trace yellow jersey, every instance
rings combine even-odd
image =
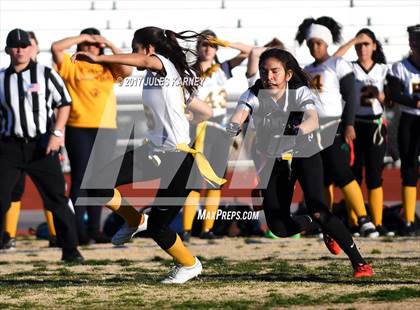
[[[72,62],[69,55],[65,53],[63,61],[60,65],[57,65],[57,71],[64,81],[72,99],[72,106],[67,125],[74,127],[87,128],[116,128],[116,99],[113,86],[116,81],[109,67],[99,64],[94,64],[83,61]]]

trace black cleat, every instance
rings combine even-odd
[[[217,239],[221,239],[221,237],[216,235],[211,231],[207,231],[209,232],[203,232],[200,234],[200,238],[203,239],[212,240]]]
[[[404,226],[400,233],[403,236],[409,236],[411,237],[416,236],[416,231],[415,226],[413,222],[406,222],[404,225]]]
[[[67,263],[83,263],[84,261],[84,259],[80,252],[76,249],[78,248],[72,248],[70,249],[63,249],[62,252],[62,260]]]
[[[381,235],[379,236],[391,237],[395,236],[395,233],[391,231],[389,231],[382,225],[377,225],[376,228],[377,232]]]
[[[16,249],[16,240],[15,238],[11,238],[6,235],[4,239],[4,241],[0,248],[0,249],[5,250],[12,250]]]

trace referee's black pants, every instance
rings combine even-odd
[[[0,169],[1,173],[0,184],[0,220],[1,242],[3,238],[4,218],[9,207],[12,197],[12,192],[22,173],[25,172],[29,175],[36,186],[43,200],[45,208],[49,210],[53,213],[55,227],[57,232],[57,237],[64,249],[74,249],[77,245],[77,239],[74,216],[68,205],[65,193],[65,185],[64,178],[57,153],[45,155],[45,146],[41,146],[40,140],[28,142],[13,140],[0,140]]]

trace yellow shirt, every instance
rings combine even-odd
[[[90,128],[116,128],[116,98],[113,90],[115,79],[108,67],[98,64],[93,64],[83,61],[79,61],[72,63],[68,54],[65,54],[62,63],[56,67],[58,72],[64,81],[72,99],[72,106],[67,125],[75,127]]]

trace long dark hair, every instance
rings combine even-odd
[[[202,44],[206,42],[208,37],[212,37],[217,38],[217,35],[212,30],[208,29],[207,29],[200,32],[198,38],[197,36],[196,51],[198,51],[198,50]],[[201,60],[197,57],[196,61],[193,66],[194,68],[200,72],[202,71],[200,63]],[[220,62],[216,54],[214,59],[216,64],[220,64]],[[216,50],[219,48],[217,47],[219,46],[215,45]]]
[[[83,29],[80,34],[98,35],[100,35],[100,31],[97,29],[93,27],[88,28],[84,29]],[[99,55],[103,55],[104,53],[104,48],[100,48]],[[78,44],[77,47],[77,51],[80,51],[80,44]]]
[[[374,53],[372,55],[372,59],[375,63],[379,63],[386,64],[386,58],[383,51],[382,45],[377,39],[375,35],[371,30],[367,28],[363,28],[357,32],[356,37],[361,34],[364,34],[368,36],[376,45],[376,50],[372,52]]]
[[[134,33],[133,42],[141,45],[147,49],[150,45],[154,47],[156,52],[157,53],[169,59],[174,65],[182,80],[185,81],[185,78],[193,80],[197,76],[199,76],[199,71],[189,65],[186,57],[186,53],[197,54],[193,50],[179,46],[177,39],[179,39],[190,42],[196,39],[200,35],[193,31],[185,31],[177,33],[170,30],[166,30],[156,27],[149,26],[139,29]],[[194,93],[197,87],[194,83],[185,83],[184,86],[190,94]]]
[[[283,64],[285,71],[292,70],[293,74],[292,77],[288,83],[290,89],[296,89],[300,87],[305,86],[310,87],[310,80],[308,76],[302,69],[299,65],[297,61],[292,54],[285,50],[280,49],[276,48],[272,48],[263,52],[260,57],[259,64],[260,68],[268,58],[275,58]]]
[[[304,21],[299,25],[298,30],[296,34],[295,39],[301,45],[305,41],[307,33],[309,29],[312,24],[317,24],[322,25],[328,28],[332,35],[333,39],[333,43],[339,43],[341,40],[341,34],[342,26],[338,23],[332,18],[327,16],[324,16],[317,19],[311,18],[304,19]]]

